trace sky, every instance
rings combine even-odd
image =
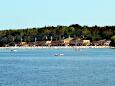
[[[101,26],[110,25],[115,25],[115,10],[114,12],[115,7],[114,2],[115,4],[115,0],[0,0],[0,29],[17,29],[35,27],[53,26],[62,25],[67,25],[76,24],[92,26],[97,25]]]

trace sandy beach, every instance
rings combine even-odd
[[[60,48],[113,48],[115,47],[105,46],[50,46],[52,47],[46,46],[38,46],[32,47],[28,46],[28,47],[23,46],[19,47],[18,46],[14,47],[0,47],[0,49],[10,49],[8,48],[13,49],[11,48],[15,49],[14,48],[27,49],[37,48],[37,49],[50,48],[55,48],[53,49]]]

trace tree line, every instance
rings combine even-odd
[[[66,26],[59,26],[59,25],[55,27],[54,26],[50,26],[39,28],[35,28],[19,29],[3,30],[0,31],[0,46],[5,46],[7,44],[12,46],[13,45],[16,43],[23,41],[24,42],[34,42],[36,37],[36,41],[38,41],[51,40],[51,39],[55,41],[56,40],[62,40],[69,37],[75,38],[86,39],[92,41],[90,42],[94,41],[103,40],[103,39],[110,40],[112,41],[111,46],[115,46],[115,26],[102,26],[104,27],[94,26],[90,27],[88,26],[81,26],[78,24],[72,24],[74,25]]]

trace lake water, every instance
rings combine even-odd
[[[12,49],[0,49],[0,86],[115,86],[115,49],[82,49],[78,50],[72,49],[15,49],[18,51],[14,52],[10,50]],[[63,56],[55,56],[53,55],[57,53],[62,53],[65,55]]]

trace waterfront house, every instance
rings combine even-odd
[[[46,41],[45,46],[51,46],[51,41]]]
[[[35,42],[29,42],[28,45],[31,46],[35,46]]]
[[[94,41],[93,40],[92,45],[97,46],[109,46],[109,45],[111,41],[109,40],[106,41],[105,38],[104,40]]]
[[[81,40],[79,41],[77,41],[76,45],[78,46],[82,46],[83,45],[83,41]]]
[[[98,41],[94,41],[90,44],[93,46],[99,46],[99,45]]]
[[[111,42],[112,41],[108,40],[104,43],[105,46],[109,46]]]
[[[74,39],[72,38],[67,38],[62,41],[64,41],[64,45],[67,46],[69,46],[70,42]]]
[[[18,46],[24,46],[28,47],[29,46],[27,42],[21,42],[16,45]]]
[[[100,46],[103,46],[106,41],[105,39],[103,40],[99,40],[98,43]]]
[[[35,44],[35,46],[46,46],[46,41],[36,41]]]
[[[65,45],[63,40],[59,40],[55,41],[51,41],[51,46],[64,46]]]
[[[83,41],[82,40],[74,39],[72,40],[71,40],[69,45],[72,46],[82,46],[83,45]]]
[[[91,44],[90,41],[91,40],[83,40],[83,45],[85,46],[89,46]]]

